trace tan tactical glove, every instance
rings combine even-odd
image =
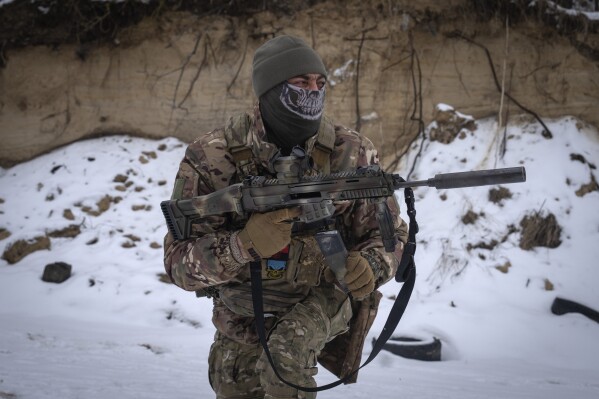
[[[240,231],[238,236],[245,250],[254,258],[268,258],[278,252],[290,243],[292,224],[290,221],[301,214],[301,208],[287,208],[265,213],[255,213],[251,215],[245,227]]]
[[[357,251],[350,252],[346,261],[346,273],[343,278],[343,281],[355,299],[361,299],[365,297],[373,291],[375,287],[373,272],[367,260]],[[328,282],[332,282],[337,279],[331,269],[326,268],[324,272],[324,277]]]

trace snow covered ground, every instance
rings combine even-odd
[[[447,145],[427,140],[411,179],[426,179],[439,173],[525,165],[528,182],[504,186],[512,195],[498,203],[489,202],[489,187],[437,191],[432,188],[415,188],[420,229],[416,258],[418,274],[415,292],[397,332],[436,336],[443,342],[443,362],[425,362],[401,358],[384,351],[360,373],[359,382],[319,394],[319,398],[486,398],[599,398],[599,324],[579,314],[553,315],[549,310],[556,295],[599,309],[599,190],[580,197],[574,193],[590,181],[599,160],[599,132],[570,117],[547,122],[554,138],[543,138],[539,124],[525,121],[508,126],[505,157],[498,156],[499,141],[493,119],[478,121],[478,129]],[[0,398],[180,398],[213,398],[207,379],[207,357],[214,330],[211,323],[211,302],[158,280],[163,271],[161,242],[166,230],[158,203],[169,198],[177,165],[184,152],[184,144],[173,138],[156,141],[120,136],[78,142],[9,169],[0,170],[0,228],[11,234],[0,242],[0,253],[18,240],[28,240],[78,224],[81,232],[75,238],[50,237],[51,249],[34,252],[13,264],[0,259]],[[537,247],[525,251],[519,247],[521,219],[536,212],[540,215],[554,214],[562,229],[558,248]],[[73,266],[73,276],[61,285],[40,280],[46,264],[63,261]],[[385,297],[370,336],[378,336],[400,285],[392,282],[382,288]],[[334,377],[322,369],[317,380],[322,385]],[[462,217],[470,210],[475,223],[463,224]],[[398,173],[405,175],[412,162],[409,158]],[[370,338],[365,348],[364,360],[371,349]]]

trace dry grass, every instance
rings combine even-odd
[[[525,250],[529,250],[535,247],[540,247],[556,248],[562,243],[560,238],[562,229],[558,223],[556,217],[551,213],[544,217],[537,213],[525,216],[520,223],[522,229],[519,247]]]

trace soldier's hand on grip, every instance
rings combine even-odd
[[[374,279],[374,275],[368,261],[357,251],[351,251],[348,255],[346,262],[346,273],[343,278],[344,282],[354,298],[358,300],[364,298],[374,290],[375,286]],[[324,272],[326,280],[330,282],[337,280],[334,273],[327,267]]]
[[[253,257],[267,258],[275,254],[288,245],[291,239],[292,220],[301,214],[301,209],[298,207],[292,207],[264,213],[255,213],[251,215],[246,225],[239,233],[239,238],[243,246],[248,252]]]

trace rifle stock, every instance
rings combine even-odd
[[[381,231],[387,252],[392,251],[395,245],[392,222],[384,202],[386,198],[394,195],[395,190],[402,188],[424,186],[446,189],[524,182],[526,178],[525,167],[520,167],[440,174],[431,179],[415,181],[406,181],[397,174],[384,173],[378,166],[369,166],[355,171],[316,176],[301,177],[291,182],[257,176],[250,176],[243,181],[212,193],[187,199],[161,201],[161,207],[169,230],[176,240],[180,240],[190,238],[192,224],[210,216],[233,213],[246,217],[253,212],[266,212],[287,207],[299,206],[303,209],[299,220],[303,222],[311,222],[332,217],[334,210],[333,201],[361,199],[367,199],[378,204],[377,218],[381,226]]]

